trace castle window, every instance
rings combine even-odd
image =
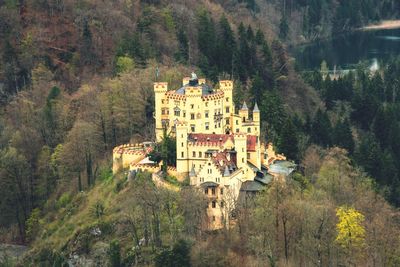
[[[197,152],[193,151],[193,157],[196,157],[196,153]]]
[[[208,194],[208,188],[205,188],[204,192],[207,196]]]
[[[242,119],[242,122],[246,122],[244,121],[246,120],[244,116]]]
[[[228,118],[226,118],[226,125],[229,125],[230,123],[230,119]]]
[[[209,118],[209,111],[205,111],[205,118]]]
[[[236,125],[238,125],[239,124],[237,119],[236,121]]]
[[[209,130],[209,123],[207,121],[205,124],[205,130]]]
[[[212,188],[211,191],[212,195],[215,195],[216,191],[215,188]]]
[[[242,163],[244,163],[244,158],[242,158]]]
[[[186,117],[186,113],[187,112],[183,111],[183,117]]]
[[[212,208],[216,208],[216,201],[212,201]],[[214,220],[215,220],[215,219],[214,218]]]
[[[217,184],[218,183],[220,182],[220,178],[217,177],[216,180]]]
[[[194,104],[192,104],[190,105],[191,109],[194,109]]]
[[[221,127],[221,123],[218,123],[218,127],[220,128]]]
[[[226,113],[229,113],[230,112],[229,109],[230,111],[229,107],[226,107]]]
[[[220,190],[220,194],[223,195],[224,191],[222,187]]]
[[[165,115],[166,111],[165,113],[165,109],[162,109],[161,112],[162,115]]]
[[[174,115],[179,117],[180,115],[180,110],[177,106],[175,109],[174,107]]]
[[[202,156],[202,152],[200,150],[199,154],[199,158],[203,157]]]
[[[181,144],[182,148],[184,145],[183,141]]]
[[[220,206],[222,209],[224,207],[224,203],[225,202],[221,201]]]
[[[212,221],[215,222],[216,220],[215,216],[212,216]]]
[[[190,128],[191,126],[191,131],[194,132],[195,132],[195,125],[191,125]]]
[[[208,107],[208,102],[205,102],[205,106]]]
[[[239,129],[236,129],[236,133],[239,133]]]
[[[226,97],[226,102],[229,102],[229,97]]]
[[[251,129],[252,128],[248,127],[247,132],[250,133],[251,133]]]
[[[195,115],[196,114],[192,113],[189,115],[191,116],[191,120],[194,120],[195,119]]]
[[[163,98],[161,101],[161,102],[163,105],[165,101],[164,100]]]
[[[250,153],[247,153],[247,159],[250,159]]]
[[[183,159],[184,155],[184,152],[181,152],[181,156]]]

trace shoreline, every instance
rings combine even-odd
[[[400,20],[384,20],[377,24],[373,24],[367,25],[358,29],[359,30],[365,31],[374,30],[394,29],[400,28]]]

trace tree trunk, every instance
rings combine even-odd
[[[80,193],[82,190],[81,174],[81,173],[79,170],[78,175],[78,189]]]

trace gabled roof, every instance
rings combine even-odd
[[[236,164],[236,154],[231,151],[225,150],[225,151],[213,153],[211,156],[211,159],[216,167],[218,168],[221,174],[225,177],[229,177],[231,173],[232,172],[233,172],[237,169]]]
[[[247,150],[250,151],[256,151],[257,137],[258,136],[252,135],[247,135]]]

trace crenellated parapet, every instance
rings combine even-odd
[[[129,168],[130,164],[135,164],[137,163],[146,157],[148,153],[152,152],[152,146],[146,146],[142,143],[138,143],[134,144],[125,144],[118,146],[113,149],[113,174],[120,170]]]

